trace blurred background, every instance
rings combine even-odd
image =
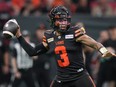
[[[18,86],[13,86],[16,87],[28,87],[29,82],[24,79],[28,79],[35,81],[34,82],[35,87],[49,87],[50,84],[56,73],[56,66],[55,62],[54,57],[47,54],[37,56],[33,58],[32,57],[31,63],[26,61],[29,61],[27,60],[21,60],[28,63],[24,63],[25,65],[21,68],[17,65],[21,66],[23,64],[18,64],[17,59],[19,58],[14,58],[15,54],[13,50],[15,45],[18,41],[14,38],[9,40],[2,37],[2,31],[4,23],[8,20],[12,18],[15,18],[18,22],[20,26],[24,36],[27,36],[28,40],[34,44],[36,45],[42,41],[42,38],[45,30],[50,29],[48,16],[50,10],[54,7],[59,5],[63,5],[69,9],[72,17],[72,25],[75,25],[80,24],[84,26],[88,35],[92,37],[96,40],[101,43],[108,48],[108,50],[112,51],[112,52],[116,53],[116,0],[0,0],[0,87],[12,87],[15,82],[14,78],[21,79],[21,81],[18,81]],[[94,80],[97,86],[98,87],[116,87],[116,58],[111,58],[101,59],[101,58],[99,53],[90,48],[85,46],[84,48],[86,60],[86,66],[88,71]],[[30,70],[31,68],[32,74],[31,72],[32,78],[27,78],[30,76],[31,75],[26,75]],[[30,63],[30,67],[24,67],[24,66],[29,63]],[[16,55],[22,56],[22,54],[20,53]]]

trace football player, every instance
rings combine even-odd
[[[102,44],[97,42],[85,33],[85,29],[83,27],[79,26],[71,26],[71,17],[68,10],[63,6],[57,6],[50,11],[49,16],[51,24],[51,28],[52,26],[53,30],[47,30],[44,35],[43,38],[43,42],[40,44],[39,44],[34,48],[27,43],[22,36],[20,29],[20,27],[18,30],[16,34],[16,36],[18,39],[20,43],[25,50],[30,56],[34,56],[38,54],[48,53],[52,55],[55,55],[55,58],[57,62],[57,74],[55,78],[50,87],[96,87],[93,81],[86,70],[84,63],[83,53],[82,46],[85,45],[86,45],[93,48],[101,53],[103,58],[107,57],[110,58],[108,57],[116,56],[116,55],[108,51]]]

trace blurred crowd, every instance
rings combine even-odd
[[[63,5],[67,7],[71,12],[73,14],[79,13],[90,14],[94,16],[116,16],[116,1],[114,0],[0,0],[0,12],[2,11],[7,12],[13,15],[14,16],[21,15],[25,16],[32,15],[37,16],[48,13],[52,7],[58,6],[59,5]]]

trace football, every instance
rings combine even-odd
[[[18,31],[19,26],[16,20],[15,19],[11,19],[9,20],[5,23],[5,24],[3,28],[3,36],[6,38],[11,38],[16,35],[17,29]]]

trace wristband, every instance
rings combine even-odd
[[[101,54],[103,54],[109,51],[104,47],[101,47],[99,50]]]

